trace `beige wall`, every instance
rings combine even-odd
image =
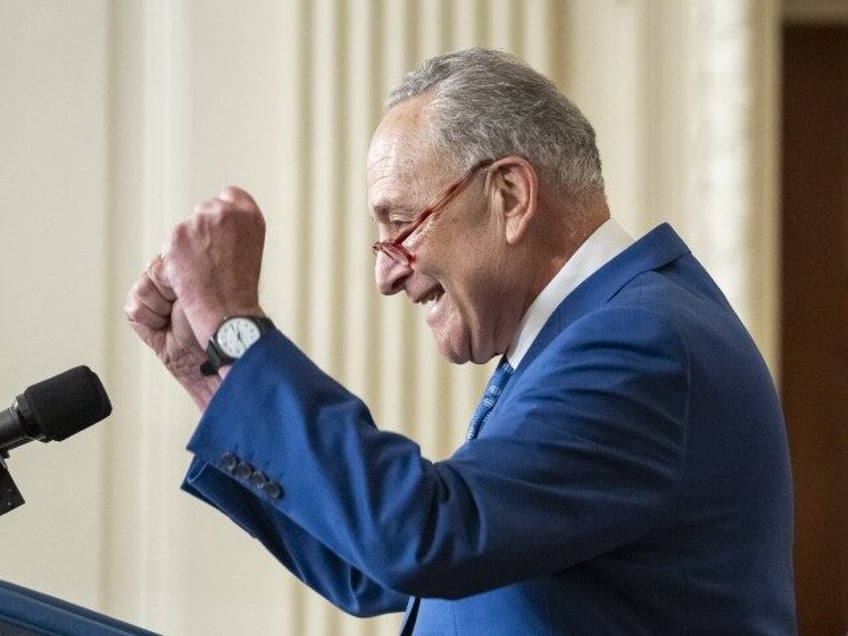
[[[442,51],[478,44],[511,49],[557,80],[597,125],[613,212],[636,235],[662,220],[671,220],[719,279],[775,369],[777,286],[776,124],[777,0],[381,0],[1,0],[0,5],[0,204],[0,295],[1,386],[9,403],[25,386],[76,364],[89,364],[104,380],[116,409],[107,422],[60,444],[31,444],[14,451],[9,466],[29,503],[0,519],[0,576],[169,634],[394,634],[398,616],[366,622],[346,618],[292,580],[259,546],[224,518],[177,490],[189,458],[183,449],[198,415],[124,325],[121,310],[124,294],[174,223],[191,212],[194,203],[231,182],[250,189],[267,213],[269,233],[262,300],[279,325],[325,368],[366,398],[381,426],[410,433],[430,457],[444,457],[458,443],[488,369],[454,368],[439,360],[420,318],[402,299],[379,299],[372,285],[371,226],[366,213],[363,158],[385,92],[417,61]]]

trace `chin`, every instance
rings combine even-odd
[[[451,363],[459,365],[464,364],[470,361],[470,356],[466,355],[460,354],[452,349],[439,346],[439,351],[440,355],[446,359]]]
[[[461,341],[459,346],[455,346],[451,339],[434,333],[434,337],[436,341],[438,351],[440,355],[451,363],[461,365],[471,361],[471,351],[469,346],[462,346]]]
[[[462,341],[456,346],[452,346],[451,340],[436,338],[439,354],[451,363],[459,365],[468,363],[477,364],[485,364],[498,354],[494,352],[488,354],[482,353],[482,349],[473,347],[471,342],[466,341]]]

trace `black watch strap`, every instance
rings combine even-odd
[[[220,351],[215,343],[213,335],[206,349],[207,359],[200,367],[201,373],[205,376],[212,376],[217,375],[220,368],[225,365],[234,363],[234,359]]]
[[[226,317],[210,339],[206,349],[207,359],[200,367],[201,373],[205,376],[212,376],[217,375],[220,368],[233,363],[235,359],[223,352],[220,348],[217,342],[217,335],[221,325],[234,318],[245,318],[250,320],[256,324],[261,335],[275,328],[274,324],[269,318],[262,316],[241,316],[230,316]]]

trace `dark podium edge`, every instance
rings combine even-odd
[[[48,595],[0,580],[0,636],[160,636],[155,633],[108,616]]]

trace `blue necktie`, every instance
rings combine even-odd
[[[502,391],[505,385],[514,371],[504,355],[490,379],[485,391],[472,416],[469,426],[466,439],[470,441],[476,437],[486,422],[490,413]]]

